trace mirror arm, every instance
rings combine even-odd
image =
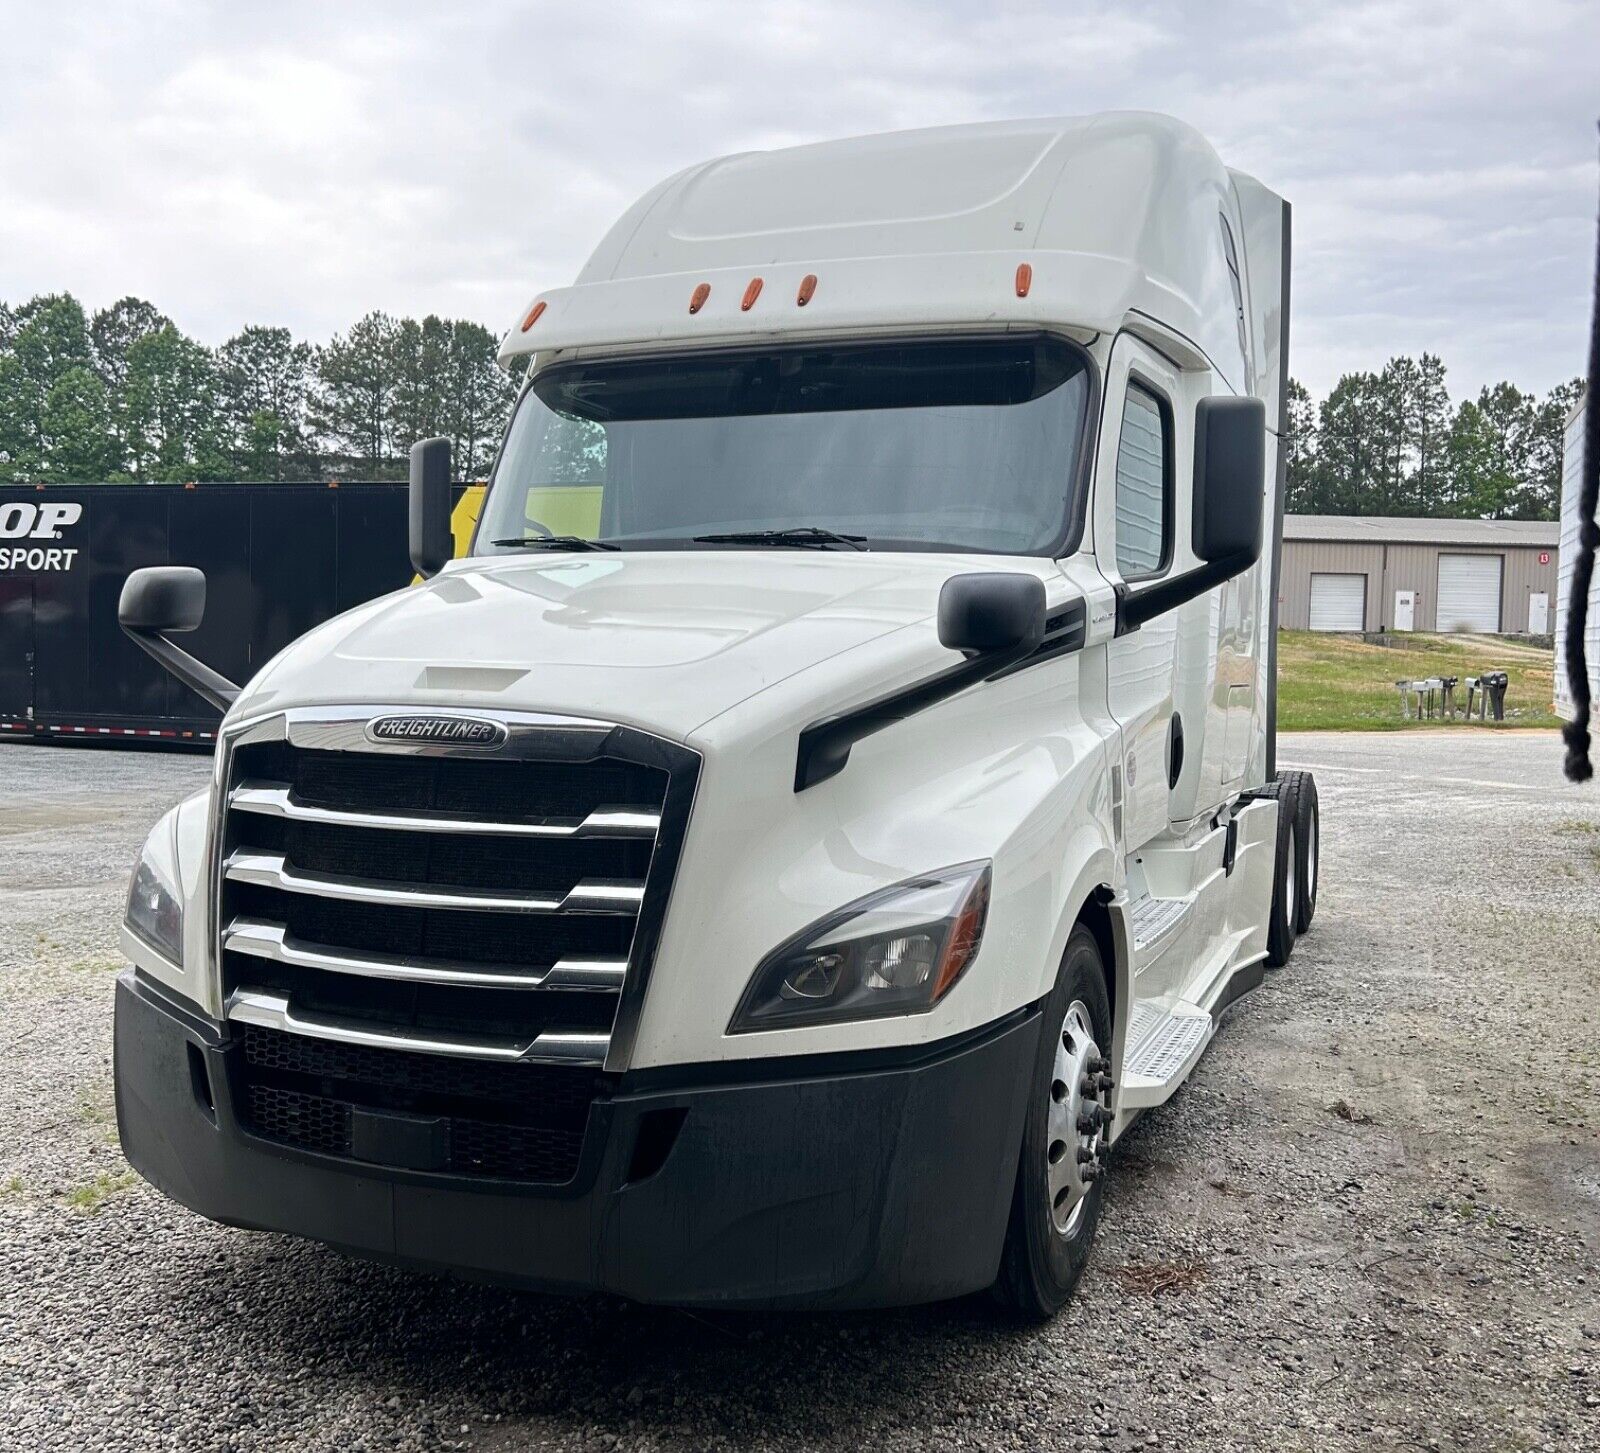
[[[1138,588],[1121,585],[1117,586],[1117,617],[1115,635],[1119,637],[1137,630],[1148,621],[1194,599],[1220,584],[1241,574],[1257,562],[1260,551],[1246,551],[1214,561],[1207,562],[1190,571]]]
[[[231,707],[242,689],[188,653],[158,632],[123,626],[127,635],[174,676],[204,699],[224,713]]]
[[[815,722],[800,731],[794,783],[795,793],[833,777],[846,766],[854,743],[983,682],[1082,648],[1086,635],[1086,605],[1080,598],[1049,617],[1043,637],[1030,639],[1010,648],[970,655],[938,672],[842,714]]]

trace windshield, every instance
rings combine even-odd
[[[561,364],[539,373],[521,400],[497,466],[477,536],[477,554],[504,553],[544,534],[606,540],[624,548],[671,548],[707,535],[802,531],[852,537],[856,548],[932,549],[1050,555],[1066,534],[1090,392],[1085,355],[1062,339],[1036,338],[800,347]]]

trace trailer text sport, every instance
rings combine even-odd
[[[75,502],[52,501],[41,504],[13,501],[0,504],[0,541],[27,540],[61,540],[64,531],[82,518],[84,506]],[[80,552],[79,548],[24,547],[0,545],[0,571],[21,571],[36,572],[69,570]]]
[[[137,863],[125,913],[115,1027],[118,1119],[127,1160],[159,1189],[221,1223],[313,1237],[353,1253],[525,1286],[699,1306],[886,1306],[993,1290],[1025,1316],[1063,1306],[1089,1257],[1117,1139],[1190,1076],[1227,1010],[1288,958],[1317,905],[1319,817],[1310,775],[1276,770],[1274,641],[1287,395],[1289,207],[1184,125],[1161,116],[1118,114],[910,132],[722,158],[667,179],[620,218],[573,286],[537,293],[507,331],[500,358],[526,376],[466,558],[453,558],[450,441],[412,449],[408,552],[421,581],[327,620],[237,682],[203,658],[208,576],[179,564],[134,570],[121,589],[121,627],[192,692],[224,711],[213,783],[158,822]]]

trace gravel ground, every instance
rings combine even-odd
[[[1187,1088],[1131,1131],[1114,1163],[1098,1249],[1075,1303],[1051,1327],[1016,1329],[980,1300],[882,1315],[702,1317],[596,1299],[563,1302],[490,1290],[350,1261],[314,1245],[211,1226],[132,1178],[116,1149],[110,1078],[114,930],[132,854],[160,810],[204,781],[208,759],[0,745],[0,1280],[0,1446],[34,1449],[933,1447],[1268,1449],[1600,1449],[1600,795],[1562,785],[1554,734],[1453,733],[1285,738],[1282,758],[1316,770],[1325,813],[1324,880],[1318,921],[1289,964],[1235,1010]]]

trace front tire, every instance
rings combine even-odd
[[[1109,1054],[1112,1026],[1104,963],[1094,933],[1079,923],[1070,935],[1057,982],[1045,1006],[1043,1027],[1024,1124],[1021,1153],[1011,1215],[995,1295],[1025,1318],[1049,1319],[1068,1301],[1086,1264],[1100,1213],[1110,1093]]]

